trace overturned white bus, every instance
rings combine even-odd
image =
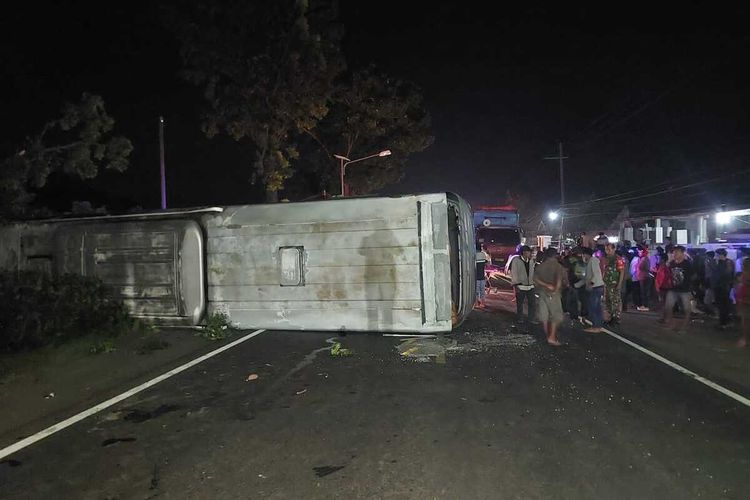
[[[471,208],[461,197],[448,193],[393,197],[337,199],[326,201],[203,208],[125,215],[20,222],[0,227],[0,268],[19,271],[33,269],[51,273],[74,273],[101,278],[136,314],[162,324],[199,325],[207,312],[223,311],[238,327],[297,330],[400,332],[445,332],[463,320],[474,303],[475,248]]]

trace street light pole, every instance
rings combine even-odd
[[[340,160],[340,175],[341,193],[341,197],[345,197],[345,184],[344,180],[346,167],[351,164],[365,160],[375,157],[383,157],[388,156],[392,154],[390,150],[384,150],[374,154],[368,156],[353,160],[341,155],[333,155],[335,158]]]
[[[163,116],[159,116],[159,137],[160,159],[160,183],[161,205],[161,209],[166,209],[166,188],[165,165],[164,133],[164,120]]]
[[[564,190],[564,159],[567,158],[563,156],[563,146],[561,140],[558,145],[559,145],[559,152],[558,156],[559,162],[560,189],[561,203],[561,207],[564,207],[565,203]]]
[[[339,158],[340,162],[340,180],[341,194],[342,198],[344,196],[345,186],[344,181],[345,171],[346,163],[345,165],[346,158],[342,156],[336,156]]]
[[[563,146],[562,141],[558,141],[558,156],[548,156],[543,158],[546,160],[559,160],[560,193],[561,204],[560,207],[560,236],[559,240],[560,250],[562,250],[564,231],[563,229],[564,225],[564,206],[565,202],[564,191],[564,159],[569,158],[563,155]]]

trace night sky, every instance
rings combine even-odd
[[[551,209],[559,204],[558,163],[541,159],[555,154],[558,138],[564,142],[566,156],[566,198],[569,203],[631,191],[636,197],[663,190],[664,194],[631,200],[634,211],[670,210],[750,203],[750,93],[748,8],[722,6],[721,11],[682,6],[678,9],[620,6],[624,10],[529,6],[499,7],[497,3],[447,2],[364,2],[344,0],[340,13],[347,32],[344,48],[350,68],[375,64],[394,76],[412,80],[421,87],[433,119],[435,144],[411,160],[402,183],[387,188],[384,193],[455,191],[475,203],[502,203],[508,187]],[[205,140],[199,129],[201,92],[180,80],[178,46],[161,23],[157,8],[146,3],[73,3],[65,7],[36,3],[11,7],[0,20],[2,69],[2,152],[56,113],[62,101],[77,99],[84,90],[102,94],[119,132],[130,138],[136,147],[126,174],[106,174],[88,185],[55,178],[42,195],[59,210],[69,208],[71,199],[88,199],[120,211],[134,205],[156,209],[159,200],[157,122],[160,113],[166,118],[168,196],[171,207],[257,202],[262,194],[247,182],[252,152],[226,139]],[[618,211],[623,202],[600,205],[602,212]],[[694,188],[669,190],[701,181]]]

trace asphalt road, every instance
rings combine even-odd
[[[326,348],[330,333],[267,332],[109,409],[23,450],[0,463],[0,498],[443,498],[454,499],[551,498],[676,498],[746,498],[750,480],[750,409],[698,383],[607,336],[590,336],[574,330],[562,330],[565,348],[553,349],[542,342],[541,332],[512,327],[508,313],[476,313],[452,336],[459,344],[443,365],[402,360],[395,348],[399,339],[372,335],[348,335],[342,342],[356,352],[350,358],[331,357]],[[260,376],[256,381],[245,381],[252,372]]]

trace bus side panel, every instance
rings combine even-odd
[[[0,269],[7,271],[39,271],[49,275],[54,272],[54,234],[55,224],[36,224],[18,223],[0,227]]]
[[[202,232],[196,222],[188,220],[171,220],[165,221],[114,222],[94,224],[88,223],[59,227],[56,236],[58,272],[95,276],[111,287],[115,296],[121,299],[135,316],[148,318],[158,323],[169,324],[196,325],[201,320],[205,309],[205,287]]]
[[[202,216],[207,236],[207,271],[209,310],[226,312],[232,322],[240,327],[299,330],[420,332],[446,328],[442,323],[422,322],[423,285],[420,281],[420,247],[424,235],[419,234],[418,202],[422,197],[409,196],[396,198],[346,199],[306,203],[229,207],[221,214]],[[427,274],[434,276],[434,269]]]

